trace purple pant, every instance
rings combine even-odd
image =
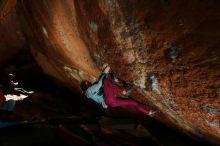
[[[149,110],[146,109],[142,106],[138,104],[138,103],[131,99],[125,99],[117,97],[119,95],[117,94],[122,94],[123,91],[125,91],[125,89],[117,84],[111,80],[107,78],[105,78],[104,81],[104,98],[106,105],[108,105],[110,107],[126,106],[130,106],[144,113],[145,114],[149,114]]]

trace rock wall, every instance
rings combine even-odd
[[[145,104],[149,104],[163,112],[157,118],[157,119],[190,135],[199,138],[203,138],[214,143],[220,144],[220,79],[220,58],[220,51],[219,47],[220,43],[220,32],[219,28],[220,18],[219,0],[181,0],[177,1],[173,0],[141,0],[137,1],[133,0],[67,0],[63,1],[55,0],[51,1],[39,0],[35,1],[27,0],[21,0],[18,4],[19,19],[22,23],[23,29],[31,48],[32,53],[39,65],[43,68],[45,72],[61,81],[71,88],[79,90],[79,82],[85,79],[93,81],[98,74],[99,70],[103,63],[109,63],[114,73],[120,78],[128,83],[132,84],[135,90],[132,94],[137,100]]]
[[[0,3],[0,63],[4,62],[8,60],[14,56],[18,51],[25,47],[26,43],[26,41],[20,26],[20,23],[17,17],[17,15],[15,7],[17,1],[15,0],[1,0]]]

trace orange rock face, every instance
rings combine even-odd
[[[32,53],[39,65],[43,68],[45,72],[63,82],[70,87],[79,87],[79,82],[85,79],[92,81],[98,75],[99,69],[103,63],[109,63],[116,76],[133,85],[134,89],[133,96],[141,102],[148,103],[163,112],[157,118],[162,121],[166,122],[188,134],[203,138],[212,142],[220,144],[220,59],[220,51],[219,47],[220,43],[220,32],[219,28],[220,18],[220,11],[219,7],[220,1],[216,0],[205,1],[199,0],[190,1],[184,0],[175,1],[171,0],[151,1],[153,0],[104,0],[100,1],[96,0],[70,0],[62,1],[56,0],[50,1],[36,0],[38,1],[22,0],[18,5],[20,19],[25,27],[25,32],[31,47]]]
[[[0,61],[1,63],[6,61],[14,56],[20,49],[24,48],[26,41],[21,30],[20,24],[16,13],[15,6],[17,1],[15,0],[3,0],[1,1],[0,2]]]

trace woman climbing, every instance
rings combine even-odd
[[[142,112],[143,113],[148,115],[151,116],[156,112],[152,110],[148,110],[139,104],[135,101],[131,99],[124,99],[119,97],[118,95],[123,94],[121,95],[126,95],[126,90],[120,85],[112,80],[111,75],[110,73],[109,75],[110,70],[110,66],[108,64],[103,66],[103,70],[100,74],[96,81],[92,84],[88,81],[84,81],[81,83],[81,87],[88,99],[89,98],[100,104],[105,108],[110,107],[129,106],[130,106]]]

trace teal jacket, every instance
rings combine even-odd
[[[86,90],[85,94],[87,97],[88,98],[89,98],[102,105],[104,107],[102,108],[107,108],[107,106],[104,101],[103,91],[102,90],[102,86],[103,80],[106,75],[106,73],[102,72],[101,72],[99,76],[93,85],[91,86]]]

